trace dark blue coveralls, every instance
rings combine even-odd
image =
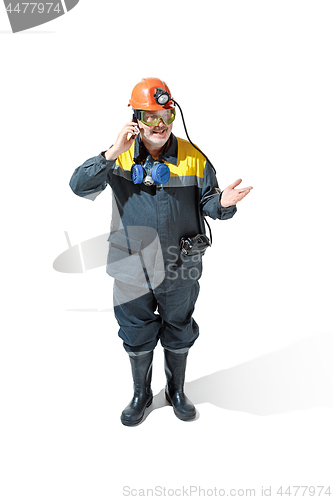
[[[113,196],[111,230],[109,240],[109,251],[107,265],[107,273],[115,278],[114,287],[114,313],[120,327],[118,335],[122,338],[125,350],[133,353],[153,350],[159,339],[163,347],[170,350],[187,349],[192,346],[199,334],[199,328],[192,316],[199,291],[199,281],[202,271],[202,256],[189,257],[182,254],[179,246],[181,237],[192,237],[205,232],[204,216],[221,219],[230,219],[236,212],[236,205],[224,209],[220,203],[221,191],[218,186],[215,171],[205,157],[187,141],[176,137],[172,133],[158,160],[168,165],[170,169],[170,179],[166,184],[149,186],[132,183],[131,168],[134,163],[143,163],[148,154],[139,134],[129,150],[113,161],[106,160],[102,153],[86,161],[74,171],[69,185],[76,195],[93,199],[110,184]]]

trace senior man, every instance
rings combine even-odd
[[[74,171],[70,183],[71,188],[77,195],[93,199],[110,184],[113,196],[113,205],[107,271],[114,279],[114,311],[119,327],[118,333],[129,356],[134,384],[134,396],[121,415],[122,424],[130,426],[137,425],[142,421],[146,408],[151,405],[153,398],[151,387],[153,352],[159,340],[164,348],[166,381],[165,397],[173,407],[175,415],[183,421],[193,420],[196,415],[195,407],[183,392],[188,351],[199,336],[199,328],[192,315],[199,292],[199,281],[202,271],[202,256],[208,243],[205,234],[204,216],[223,220],[231,218],[236,212],[236,204],[248,194],[253,187],[237,189],[241,178],[220,192],[214,169],[202,152],[189,141],[175,137],[171,132],[177,109],[166,82],[156,78],[145,78],[135,85],[128,105],[133,107],[133,119],[124,125],[112,147],[85,162]],[[191,245],[198,243],[198,248],[195,252]]]

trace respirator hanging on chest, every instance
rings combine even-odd
[[[131,171],[131,177],[134,184],[140,184],[142,183],[148,186],[155,184],[164,184],[168,182],[170,177],[170,171],[169,167],[165,164],[154,160],[150,154],[146,160],[143,166],[140,164],[133,164]]]

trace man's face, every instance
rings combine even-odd
[[[171,134],[173,123],[166,125],[161,118],[157,126],[150,126],[143,123],[139,120],[138,124],[139,126],[141,137],[145,145],[149,147],[156,148],[162,148],[169,138]]]

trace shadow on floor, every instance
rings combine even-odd
[[[317,408],[333,408],[333,334],[327,333],[303,339],[290,346],[234,367],[218,371],[185,384],[185,391],[190,400],[196,405],[203,403],[209,403],[223,409],[240,411],[263,416],[285,413],[290,411]],[[146,413],[145,418],[154,410],[168,405],[164,397],[164,388],[154,398],[153,403]]]

